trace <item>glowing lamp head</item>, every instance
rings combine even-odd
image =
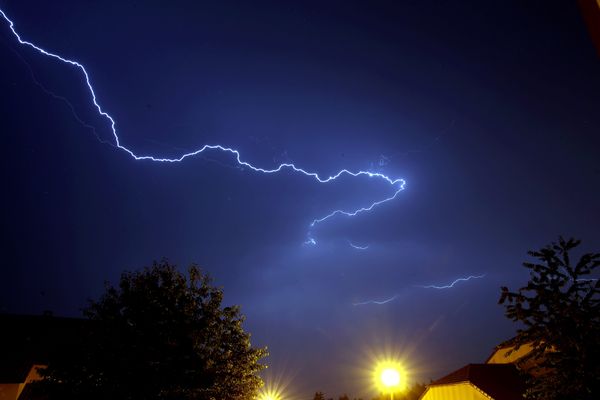
[[[380,392],[400,392],[406,390],[407,380],[406,371],[402,368],[401,364],[395,361],[381,361],[376,366],[373,377],[375,386]]]
[[[400,375],[399,371],[393,368],[387,368],[382,370],[380,377],[381,383],[386,387],[390,388],[394,387],[399,386],[400,382]]]

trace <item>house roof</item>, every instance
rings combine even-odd
[[[465,382],[470,382],[476,386],[495,400],[511,400],[522,399],[525,388],[524,381],[517,369],[513,364],[469,364],[464,367],[457,370],[429,385],[430,386],[444,385]]]
[[[499,345],[495,346],[491,354],[486,358],[485,363],[490,363],[490,362],[499,351],[502,350],[509,351],[512,346],[506,346]]]
[[[495,347],[493,351],[486,360],[485,363],[513,363],[530,353],[533,349],[532,343],[525,343],[517,347],[516,345],[504,344],[499,345]]]

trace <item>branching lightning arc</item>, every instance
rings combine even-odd
[[[334,181],[342,176],[377,178],[390,185],[393,189],[393,194],[383,199],[375,201],[369,205],[352,210],[335,210],[320,218],[315,218],[310,224],[306,245],[317,245],[310,231],[316,225],[337,215],[354,216],[364,212],[368,212],[380,205],[395,199],[405,186],[405,180],[400,178],[393,178],[381,173],[362,170],[354,171],[343,169],[336,173],[327,177],[323,177],[317,173],[300,168],[292,163],[282,163],[276,167],[270,169],[255,166],[242,159],[238,150],[217,144],[213,145],[207,144],[193,151],[185,153],[175,158],[168,158],[157,156],[136,154],[133,150],[123,145],[117,132],[115,119],[103,109],[98,100],[88,72],[83,64],[63,57],[50,51],[46,50],[31,42],[22,39],[21,35],[16,30],[13,22],[0,8],[0,15],[8,22],[10,30],[21,45],[29,47],[46,56],[79,69],[83,75],[93,103],[99,115],[108,120],[111,129],[115,147],[125,152],[134,159],[139,161],[144,160],[165,163],[177,163],[211,150],[218,151],[231,154],[238,165],[263,174],[274,174],[286,169],[313,178],[319,183],[328,183]]]

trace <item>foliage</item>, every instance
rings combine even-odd
[[[266,355],[266,350],[251,347],[249,334],[242,329],[243,318],[237,306],[221,308],[223,293],[221,289],[211,286],[210,278],[193,265],[188,270],[188,275],[179,272],[175,267],[164,260],[139,272],[124,272],[117,288],[107,284],[105,294],[97,301],[92,301],[84,311],[89,320],[79,342],[74,343],[51,360],[49,367],[41,371],[44,378],[34,389],[34,393],[47,393],[50,399],[210,399],[227,400],[254,398],[262,383],[257,373],[265,367],[258,361]]]
[[[528,253],[538,261],[523,264],[530,272],[530,279],[527,285],[512,293],[507,287],[503,287],[499,304],[506,303],[506,316],[512,320],[521,323],[524,328],[518,329],[516,337],[502,344],[518,347],[530,343],[535,350],[519,360],[518,365],[526,367],[529,374],[527,396],[536,399],[600,399],[600,281],[593,279],[591,275],[600,265],[600,253],[590,253],[582,255],[577,263],[572,263],[570,253],[581,241],[572,239],[566,240],[561,237],[558,242]]]
[[[313,400],[325,400],[325,397],[323,392],[316,392],[314,396]]]

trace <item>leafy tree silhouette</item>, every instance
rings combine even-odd
[[[522,325],[515,337],[502,344],[519,347],[530,343],[534,350],[517,363],[529,373],[527,397],[535,399],[571,399],[586,400],[600,399],[600,282],[591,275],[600,265],[600,253],[584,253],[576,263],[572,262],[570,252],[580,244],[580,240],[561,238],[557,241],[539,250],[529,252],[537,261],[522,264],[529,270],[530,278],[528,284],[514,292],[505,287],[501,288],[500,304],[505,304],[506,317]]]
[[[47,368],[41,370],[44,379],[32,387],[32,397],[42,392],[45,399],[219,399],[232,400],[254,398],[263,381],[256,374],[265,367],[258,361],[267,354],[265,349],[251,347],[249,334],[242,329],[243,318],[238,307],[222,307],[223,290],[212,286],[210,278],[193,264],[185,275],[164,260],[138,272],[124,272],[117,288],[107,284],[105,294],[97,301],[91,301],[83,314],[90,320],[82,332],[79,341],[60,351],[52,357]]]

